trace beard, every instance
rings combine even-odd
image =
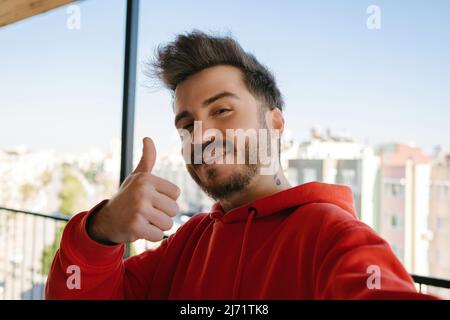
[[[258,173],[259,165],[257,164],[249,164],[248,158],[249,152],[249,144],[246,140],[245,145],[246,164],[229,164],[226,166],[233,166],[233,172],[219,181],[216,180],[219,173],[223,165],[214,166],[203,169],[204,180],[201,179],[198,174],[196,168],[200,169],[200,165],[187,164],[186,167],[189,173],[192,178],[206,194],[215,200],[220,200],[225,199],[240,191],[244,190]],[[236,156],[236,150],[234,150],[235,154]]]

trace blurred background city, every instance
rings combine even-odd
[[[359,218],[380,233],[410,273],[432,281],[420,289],[450,299],[450,291],[438,282],[450,277],[450,2],[372,1],[229,1],[225,2],[195,1],[140,1],[137,47],[137,79],[134,123],[133,164],[139,161],[142,137],[149,136],[155,141],[158,155],[154,173],[177,184],[182,190],[179,205],[182,213],[176,218],[172,233],[195,213],[209,210],[212,203],[195,184],[185,169],[178,133],[174,128],[170,93],[156,86],[144,74],[145,63],[151,58],[158,45],[172,40],[178,34],[195,29],[233,35],[241,44],[274,72],[286,103],[285,117],[287,130],[282,138],[281,163],[292,185],[315,181],[348,185],[352,188]],[[4,299],[43,299],[43,288],[65,224],[72,215],[89,209],[102,200],[113,196],[120,184],[125,27],[127,0],[85,0],[65,4],[43,14],[0,27],[0,297]],[[157,244],[139,241],[129,247],[129,254],[137,254]],[[376,28],[370,28],[368,7],[377,7],[380,20]],[[3,1],[0,6],[6,6],[14,1]]]

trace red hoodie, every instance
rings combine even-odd
[[[47,299],[372,299],[425,299],[433,297],[417,293],[411,278],[385,241],[370,228],[356,218],[351,189],[347,186],[311,182],[276,193],[225,213],[217,202],[213,207],[212,212],[195,215],[157,248],[123,260],[124,245],[108,246],[96,243],[87,234],[85,225],[87,217],[104,202],[87,212],[80,213],[72,218],[64,230],[60,248],[55,257],[47,282],[46,295]],[[81,285],[79,289],[69,289],[65,283],[72,272],[67,272],[70,265],[79,265]],[[371,284],[378,275],[379,286]]]

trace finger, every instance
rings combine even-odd
[[[154,207],[169,216],[172,217],[176,216],[179,212],[179,208],[177,202],[173,200],[173,199],[162,193],[159,193],[155,194],[152,200],[153,207]]]
[[[167,231],[171,229],[173,225],[173,221],[167,214],[160,210],[156,208],[150,208],[152,209],[148,211],[144,214],[144,218],[150,223],[158,228],[163,231]]]
[[[152,139],[148,137],[143,138],[143,145],[142,156],[136,168],[133,172],[133,173],[144,172],[151,172],[155,163],[156,159],[156,149],[154,143]]]
[[[145,219],[145,222],[141,223],[138,228],[137,231],[137,235],[139,239],[145,239],[152,242],[157,242],[163,239],[164,235],[163,231],[156,226],[151,224],[147,221]]]
[[[166,195],[174,200],[177,200],[181,193],[181,191],[178,187],[178,186],[169,181],[165,180],[156,176],[151,177],[154,181],[154,186],[157,191]]]

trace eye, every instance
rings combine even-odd
[[[187,125],[182,128],[189,131],[193,128],[193,123],[191,123]]]
[[[214,112],[214,115],[217,115],[225,113],[231,110],[226,108],[225,108],[221,108]]]

